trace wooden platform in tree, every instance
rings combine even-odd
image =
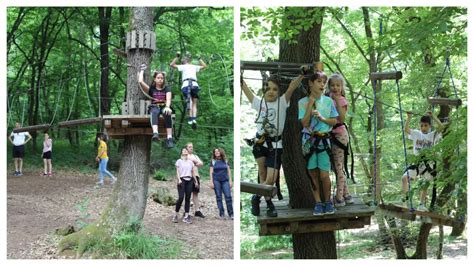
[[[277,188],[274,186],[264,184],[260,184],[249,182],[241,181],[240,184],[240,188],[241,192],[243,192],[260,195],[263,196],[267,196],[272,197],[277,194]]]
[[[104,115],[102,118],[103,123],[109,137],[113,139],[121,139],[126,136],[137,135],[143,135],[152,136],[152,129],[150,123],[150,115]],[[158,124],[159,133],[160,137],[166,137],[167,133],[166,132],[164,117],[160,116]],[[174,120],[174,113],[172,116],[172,120]]]
[[[273,200],[278,213],[278,217],[266,217],[266,203],[262,200],[261,209],[261,214],[257,219],[260,229],[259,236],[272,235],[278,235],[300,233],[322,232],[349,229],[362,228],[366,225],[370,225],[371,217],[374,213],[374,209],[369,207],[363,203],[357,198],[353,198],[356,203],[337,208],[336,213],[314,217],[312,209],[289,209],[287,200],[279,201]]]
[[[443,216],[443,215],[431,212],[419,211],[418,210],[410,211],[410,209],[405,206],[398,205],[394,204],[378,204],[378,210],[383,214],[389,216],[411,221],[415,221],[418,216],[421,222],[427,223],[431,223],[435,225],[453,226],[455,224],[459,222],[452,218],[448,216]]]
[[[52,126],[49,124],[44,124],[40,125],[35,125],[18,128],[14,128],[13,131],[14,133],[23,132],[30,132],[39,131],[44,130],[42,131],[46,131]]]

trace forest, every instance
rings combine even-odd
[[[288,74],[276,69],[277,62],[288,63],[310,64],[321,61],[327,75],[337,72],[343,76],[346,83],[345,92],[349,107],[346,116],[354,159],[355,182],[347,181],[351,193],[375,209],[370,225],[360,229],[268,236],[257,236],[267,232],[262,223],[264,219],[250,215],[250,195],[241,192],[241,255],[243,259],[286,258],[443,258],[443,254],[449,258],[466,256],[467,248],[465,231],[467,210],[467,79],[467,9],[459,7],[288,7],[258,8],[241,8],[241,61],[249,62],[275,62],[269,74],[279,76],[288,83],[300,73]],[[409,221],[390,217],[372,205],[402,202],[401,178],[405,168],[417,159],[413,154],[413,142],[401,134],[407,111],[414,113],[410,128],[419,128],[418,120],[428,111],[443,120],[446,129],[440,142],[424,154],[425,158],[436,161],[438,174],[428,189],[428,201],[434,198],[429,212],[445,216],[457,222],[452,227],[438,226],[420,219]],[[283,166],[281,182],[284,199],[293,208],[312,208],[314,203],[301,152],[300,132],[302,127],[296,117],[298,102],[306,93],[301,89],[293,93],[283,134]],[[241,139],[241,181],[257,182],[257,173],[251,148]],[[245,97],[241,95],[241,136],[247,137],[255,134],[255,113]],[[256,94],[261,95],[263,75],[259,71],[242,71],[243,79]],[[374,87],[369,73],[402,71],[402,79],[378,81]],[[428,102],[428,97],[439,97],[462,102],[460,106],[433,105]],[[422,182],[411,182],[412,204],[417,204]],[[286,230],[298,230],[296,225],[289,225]]]
[[[212,148],[221,147],[226,151],[231,167],[233,163],[233,8],[221,7],[154,7],[146,8],[124,7],[8,7],[7,12],[7,112],[6,117],[9,136],[17,121],[22,127],[39,126],[37,130],[31,130],[32,141],[25,145],[25,154],[22,177],[13,176],[14,169],[12,155],[8,151],[8,258],[72,258],[76,257],[109,258],[233,258],[233,223],[215,218],[217,211],[214,191],[209,188],[209,167]],[[117,184],[97,189],[94,185],[97,179],[97,165],[94,159],[97,154],[97,134],[106,131],[102,123],[85,124],[74,127],[61,127],[61,123],[121,114],[123,102],[138,103],[138,99],[146,99],[139,88],[137,76],[141,64],[146,64],[145,82],[150,84],[153,71],[163,71],[173,96],[171,107],[174,111],[173,137],[176,144],[173,149],[166,149],[162,143],[151,142],[151,136],[124,136],[125,140],[113,139],[108,141],[109,169],[118,176]],[[201,171],[203,185],[201,203],[208,218],[192,225],[188,236],[179,233],[184,226],[170,223],[176,199],[176,160],[180,158],[181,150],[188,142],[194,143],[194,153],[202,159],[204,166]],[[176,54],[191,55],[193,65],[203,60],[207,66],[198,76],[200,87],[197,123],[198,127],[194,131],[187,122],[186,100],[181,92],[181,72],[169,67]],[[156,46],[155,50],[129,49],[127,45],[127,33],[144,30],[156,34]],[[43,163],[41,159],[44,132],[48,132],[53,142],[53,174],[48,177],[42,176]],[[84,241],[83,236],[89,234],[94,222],[100,219],[108,221],[105,231],[95,231],[97,237]],[[228,246],[215,246],[211,241],[195,246],[195,234],[214,239],[225,239]],[[167,190],[171,198],[168,205],[155,198],[155,194]],[[65,237],[53,233],[70,227],[74,229]],[[78,246],[68,253],[68,248],[75,240]],[[115,231],[112,237],[108,232]]]

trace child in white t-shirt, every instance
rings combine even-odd
[[[200,89],[197,80],[197,72],[203,69],[207,66],[201,58],[198,59],[200,65],[195,65],[191,64],[191,54],[188,53],[183,59],[183,65],[177,65],[176,62],[180,57],[180,55],[178,52],[176,56],[170,64],[170,66],[179,70],[182,74],[182,85],[181,89],[188,104],[189,113],[188,124],[192,126],[193,130],[197,128],[197,101],[199,98],[198,93]]]
[[[257,127],[257,140],[253,147],[252,152],[257,163],[260,183],[273,186],[278,178],[281,165],[281,157],[283,150],[281,135],[282,135],[286,118],[286,111],[290,104],[290,100],[292,95],[303,79],[301,75],[292,81],[284,94],[281,94],[280,81],[277,77],[273,76],[268,79],[267,85],[262,98],[255,96],[253,92],[249,89],[246,83],[242,80],[241,88],[251,104],[253,109],[258,112],[258,116],[255,122]],[[251,200],[252,206],[252,214],[256,216],[260,215],[260,210],[259,206],[261,195],[254,195]],[[272,217],[277,217],[277,212],[271,200],[271,197],[265,197],[267,205],[267,216]]]
[[[432,147],[434,145],[441,139],[441,133],[443,129],[443,125],[437,117],[433,116],[431,112],[427,112],[427,114],[421,117],[419,125],[421,129],[411,129],[409,124],[412,116],[412,112],[407,112],[407,118],[405,124],[404,130],[407,135],[408,139],[413,140],[413,151],[415,155],[420,155],[421,150]],[[404,194],[403,199],[404,201],[408,200],[408,178],[414,181],[417,177],[421,177],[426,180],[429,181],[433,180],[436,169],[436,163],[422,158],[421,157],[417,164],[410,165],[403,174],[402,181],[402,189]],[[424,185],[420,193],[420,203],[417,210],[424,211],[429,211],[425,206],[428,186]],[[436,123],[438,128],[434,131],[430,131],[432,126],[431,122],[432,118]]]

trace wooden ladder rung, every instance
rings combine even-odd
[[[432,105],[436,105],[435,104],[439,105],[458,106],[462,105],[462,100],[460,99],[441,98],[434,97],[429,97],[428,99],[428,103]]]
[[[373,80],[397,80],[402,79],[403,75],[401,71],[397,71],[395,72],[374,72],[370,73],[370,79]]]

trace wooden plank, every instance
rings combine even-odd
[[[137,45],[137,32],[134,30],[129,33],[131,36],[131,40],[129,49],[134,49],[138,48]]]
[[[280,203],[282,201],[274,201],[278,213],[278,217],[268,217],[264,215],[257,217],[257,222],[260,224],[284,223],[308,221],[329,220],[348,218],[361,217],[371,217],[374,213],[374,209],[369,207],[361,202],[358,198],[353,198],[358,200],[355,202],[357,203],[337,208],[335,214],[330,214],[318,216],[313,216],[313,209],[289,209],[288,206]],[[262,211],[266,209],[266,203],[262,203],[261,207]]]
[[[294,222],[287,224],[283,223],[277,224],[265,224],[263,225],[265,229],[259,231],[259,236],[270,235],[299,234],[304,233],[326,232],[330,231],[350,229],[363,228],[366,224],[366,219],[360,218],[355,218],[353,219],[328,220],[314,221],[308,221]]]
[[[457,222],[453,218],[443,215],[437,213],[421,211],[416,210],[412,211],[405,207],[391,204],[385,205],[381,203],[378,207],[384,215],[390,216],[406,220],[415,221],[416,217],[420,217],[420,221],[426,223],[431,223],[435,225],[453,226]]]
[[[128,120],[121,120],[121,127],[124,128],[128,128],[130,124]]]
[[[112,120],[108,119],[105,119],[104,122],[104,127],[107,128],[111,128],[112,126]]]
[[[141,135],[147,135],[152,136],[152,129],[150,128],[111,128],[109,129],[108,130],[108,135],[111,136],[121,135],[122,136]]]
[[[24,127],[18,128],[14,128],[13,131],[14,133],[23,132],[30,132],[42,130],[47,130],[52,126],[49,124],[42,124],[40,125],[36,125]]]
[[[461,99],[457,99],[441,98],[429,97],[428,99],[428,103],[432,105],[441,105],[454,106],[458,106],[462,105],[462,101]]]
[[[60,128],[77,126],[81,125],[92,124],[100,123],[102,120],[102,118],[100,117],[94,117],[96,118],[79,119],[75,120],[71,120],[67,121],[59,122],[58,125]]]
[[[273,197],[277,192],[277,188],[274,186],[272,186],[264,184],[259,184],[248,182],[241,181],[240,184],[241,192],[243,192],[260,195],[263,196]]]
[[[276,62],[266,62],[246,61],[241,61],[241,70],[247,70],[268,71],[274,71],[289,72],[300,73],[301,71],[300,67],[303,65],[314,65],[312,64],[302,63],[298,63]]]
[[[104,121],[105,119],[114,120],[121,120],[125,119],[130,121],[132,123],[149,123],[149,115],[104,115],[103,117]]]
[[[129,115],[128,104],[128,102],[122,102],[121,113],[123,115]]]
[[[374,72],[370,73],[370,79],[373,80],[397,80],[402,78],[403,76],[401,71],[397,71],[395,72]]]

